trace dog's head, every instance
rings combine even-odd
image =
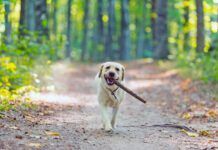
[[[118,63],[114,62],[106,62],[101,65],[100,70],[98,74],[98,77],[102,79],[103,84],[104,84],[108,87],[110,87],[114,85],[114,80],[121,81],[125,80],[124,79],[124,73],[125,69],[124,66]]]

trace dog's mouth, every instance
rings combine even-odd
[[[105,79],[107,84],[111,86],[112,85],[115,83],[114,81],[119,79],[115,79],[111,77],[104,76]]]

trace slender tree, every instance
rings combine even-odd
[[[32,31],[36,30],[35,29],[35,8],[34,10],[35,4],[35,0],[29,0],[25,1],[27,2],[27,10],[26,8],[27,12],[27,16],[26,14],[27,20],[26,18],[27,23],[26,21],[27,26],[26,24],[27,27],[27,30]]]
[[[151,0],[151,25],[152,37],[153,49],[156,42],[155,34],[156,30],[155,32],[156,28],[156,20],[157,16],[156,3],[157,0]]]
[[[111,53],[115,52],[114,51],[113,46],[113,37],[114,33],[115,19],[115,8],[114,10],[115,4],[115,0],[112,0],[108,1],[108,17],[109,15],[108,26],[106,39],[105,46],[105,59],[111,59],[112,55],[111,57]]]
[[[8,2],[4,4],[5,12],[5,30],[4,34],[5,32],[5,38],[4,36],[5,39],[5,43],[8,44],[11,42],[11,23],[9,19],[10,9],[10,2]]]
[[[71,10],[72,0],[68,0],[67,7],[67,26],[66,35],[67,39],[66,44],[66,50],[65,54],[67,58],[70,58],[71,56],[71,44],[72,46],[71,39],[72,41],[71,36]]]
[[[197,0],[195,1],[196,3],[197,22],[197,38],[196,45],[197,43],[196,51],[200,52],[204,51],[205,43],[205,36],[204,21],[204,15],[203,4],[203,0]]]
[[[53,25],[52,29],[53,27],[52,32],[53,30],[53,34],[56,38],[57,32],[57,4],[58,0],[52,0],[53,12],[52,13]]]
[[[84,61],[85,57],[87,54],[88,37],[88,28],[89,18],[88,20],[89,16],[88,18],[89,10],[89,6],[90,0],[85,0],[84,3],[85,1],[84,6],[84,12],[83,25],[84,27],[83,32],[83,36],[82,47],[81,60]]]
[[[218,50],[218,33],[217,35],[218,31],[218,27],[216,30],[216,32],[213,31],[213,27],[211,26],[210,25],[211,39],[211,43],[208,49],[209,52],[211,52],[215,50]],[[213,15],[211,15],[210,20],[216,22],[217,26],[218,24],[218,2],[215,2],[214,0],[213,7],[215,8],[212,8],[217,10],[215,14]]]
[[[24,32],[26,28],[26,24],[25,26],[26,20],[26,0],[21,0],[21,4],[20,7],[21,5],[20,11],[19,26],[19,34],[20,38],[22,35],[23,37],[25,33]]]
[[[47,8],[47,4],[46,0],[36,0],[35,3],[35,11],[36,15],[35,22],[35,28],[39,35],[39,38],[43,36],[47,37],[47,38],[49,37],[48,30],[48,17]]]
[[[129,60],[130,58],[130,34],[129,25],[130,21],[129,12],[129,0],[121,0],[121,29],[120,50],[121,51],[120,55],[120,59],[123,60]]]
[[[141,18],[138,25],[139,27],[138,33],[137,36],[138,34],[137,38],[138,36],[137,40],[138,38],[136,45],[137,43],[136,53],[136,57],[138,58],[142,58],[143,56],[144,49],[145,31],[145,27],[146,17],[145,12],[146,14],[146,8],[147,0],[143,0],[141,5],[140,7],[142,11],[142,15],[139,17]]]
[[[190,48],[189,41],[190,36],[189,33],[188,28],[189,30],[189,6],[190,0],[184,0],[183,5],[184,3],[183,10],[184,8],[184,13],[183,18],[184,16],[183,28],[184,38],[183,42],[184,40],[183,48],[184,50],[188,50]]]
[[[155,47],[154,57],[158,59],[166,59],[169,53],[168,48],[168,43],[167,26],[167,7],[168,1],[166,0],[157,0],[157,16],[156,25],[155,36],[156,40]]]
[[[94,30],[94,32],[95,32],[97,33],[93,33],[93,34],[95,38],[95,46],[94,50],[95,49],[92,54],[93,61],[94,60],[101,60],[104,56],[101,55],[105,53],[101,53],[100,57],[99,55],[99,51],[104,52],[105,52],[105,29],[103,20],[104,6],[104,1],[102,0],[97,0],[98,4],[97,2],[96,18],[97,16],[96,21],[96,26]]]
[[[98,0],[97,11],[97,24],[98,28],[97,32],[98,30],[97,35],[97,39],[99,44],[102,44],[104,39],[104,25],[102,17],[103,19],[103,0]]]

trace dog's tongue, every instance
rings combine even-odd
[[[112,78],[107,78],[107,83],[110,85],[114,84],[114,79]]]

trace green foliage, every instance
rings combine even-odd
[[[197,53],[194,51],[188,51],[184,52],[178,52],[178,54],[175,54],[169,57],[172,58],[176,63],[176,65],[177,67],[182,69],[182,71],[185,75],[192,76],[192,78],[199,79],[200,79],[206,82],[218,82],[218,52],[216,51],[205,53]]]
[[[34,36],[26,36],[21,38],[14,38],[12,41],[14,42],[7,45],[1,42],[0,49],[0,53],[2,54],[0,58],[0,111],[2,111],[22,106],[28,106],[29,100],[28,98],[23,98],[25,94],[34,89],[40,84],[40,77],[48,73],[49,69],[50,60],[55,60],[59,58],[56,54],[57,52],[56,50],[59,44],[55,43],[49,42],[45,40],[38,42],[36,38],[34,40]],[[41,70],[37,69],[39,65],[41,66]],[[45,69],[47,71],[41,71]]]
[[[57,49],[59,49],[61,45],[60,42],[46,40],[46,38],[45,37],[41,37],[39,40],[37,33],[31,33],[30,35],[22,37],[18,37],[15,35],[13,39],[13,42],[7,45],[3,43],[1,45],[0,53],[3,53],[3,55],[8,55],[14,57],[21,56],[17,61],[21,60],[20,58],[26,59],[26,62],[31,66],[34,61],[37,57],[41,56],[45,56],[52,60],[56,60],[60,58],[61,58],[61,56],[57,54]]]
[[[23,69],[26,67],[23,65],[18,65],[11,61],[12,57],[0,57],[0,111],[7,110],[13,108],[15,107],[13,106],[17,106],[18,103],[21,104],[21,97],[25,93],[33,89],[33,87],[29,85],[32,83],[32,78],[30,74],[28,69]]]
[[[27,85],[31,83],[31,78],[29,74],[27,69],[24,67],[26,66],[20,65],[18,69],[17,66],[14,62],[11,61],[11,57],[1,57],[0,60],[0,77],[1,75],[0,82],[0,87],[8,90],[12,90],[16,89],[22,85]]]

